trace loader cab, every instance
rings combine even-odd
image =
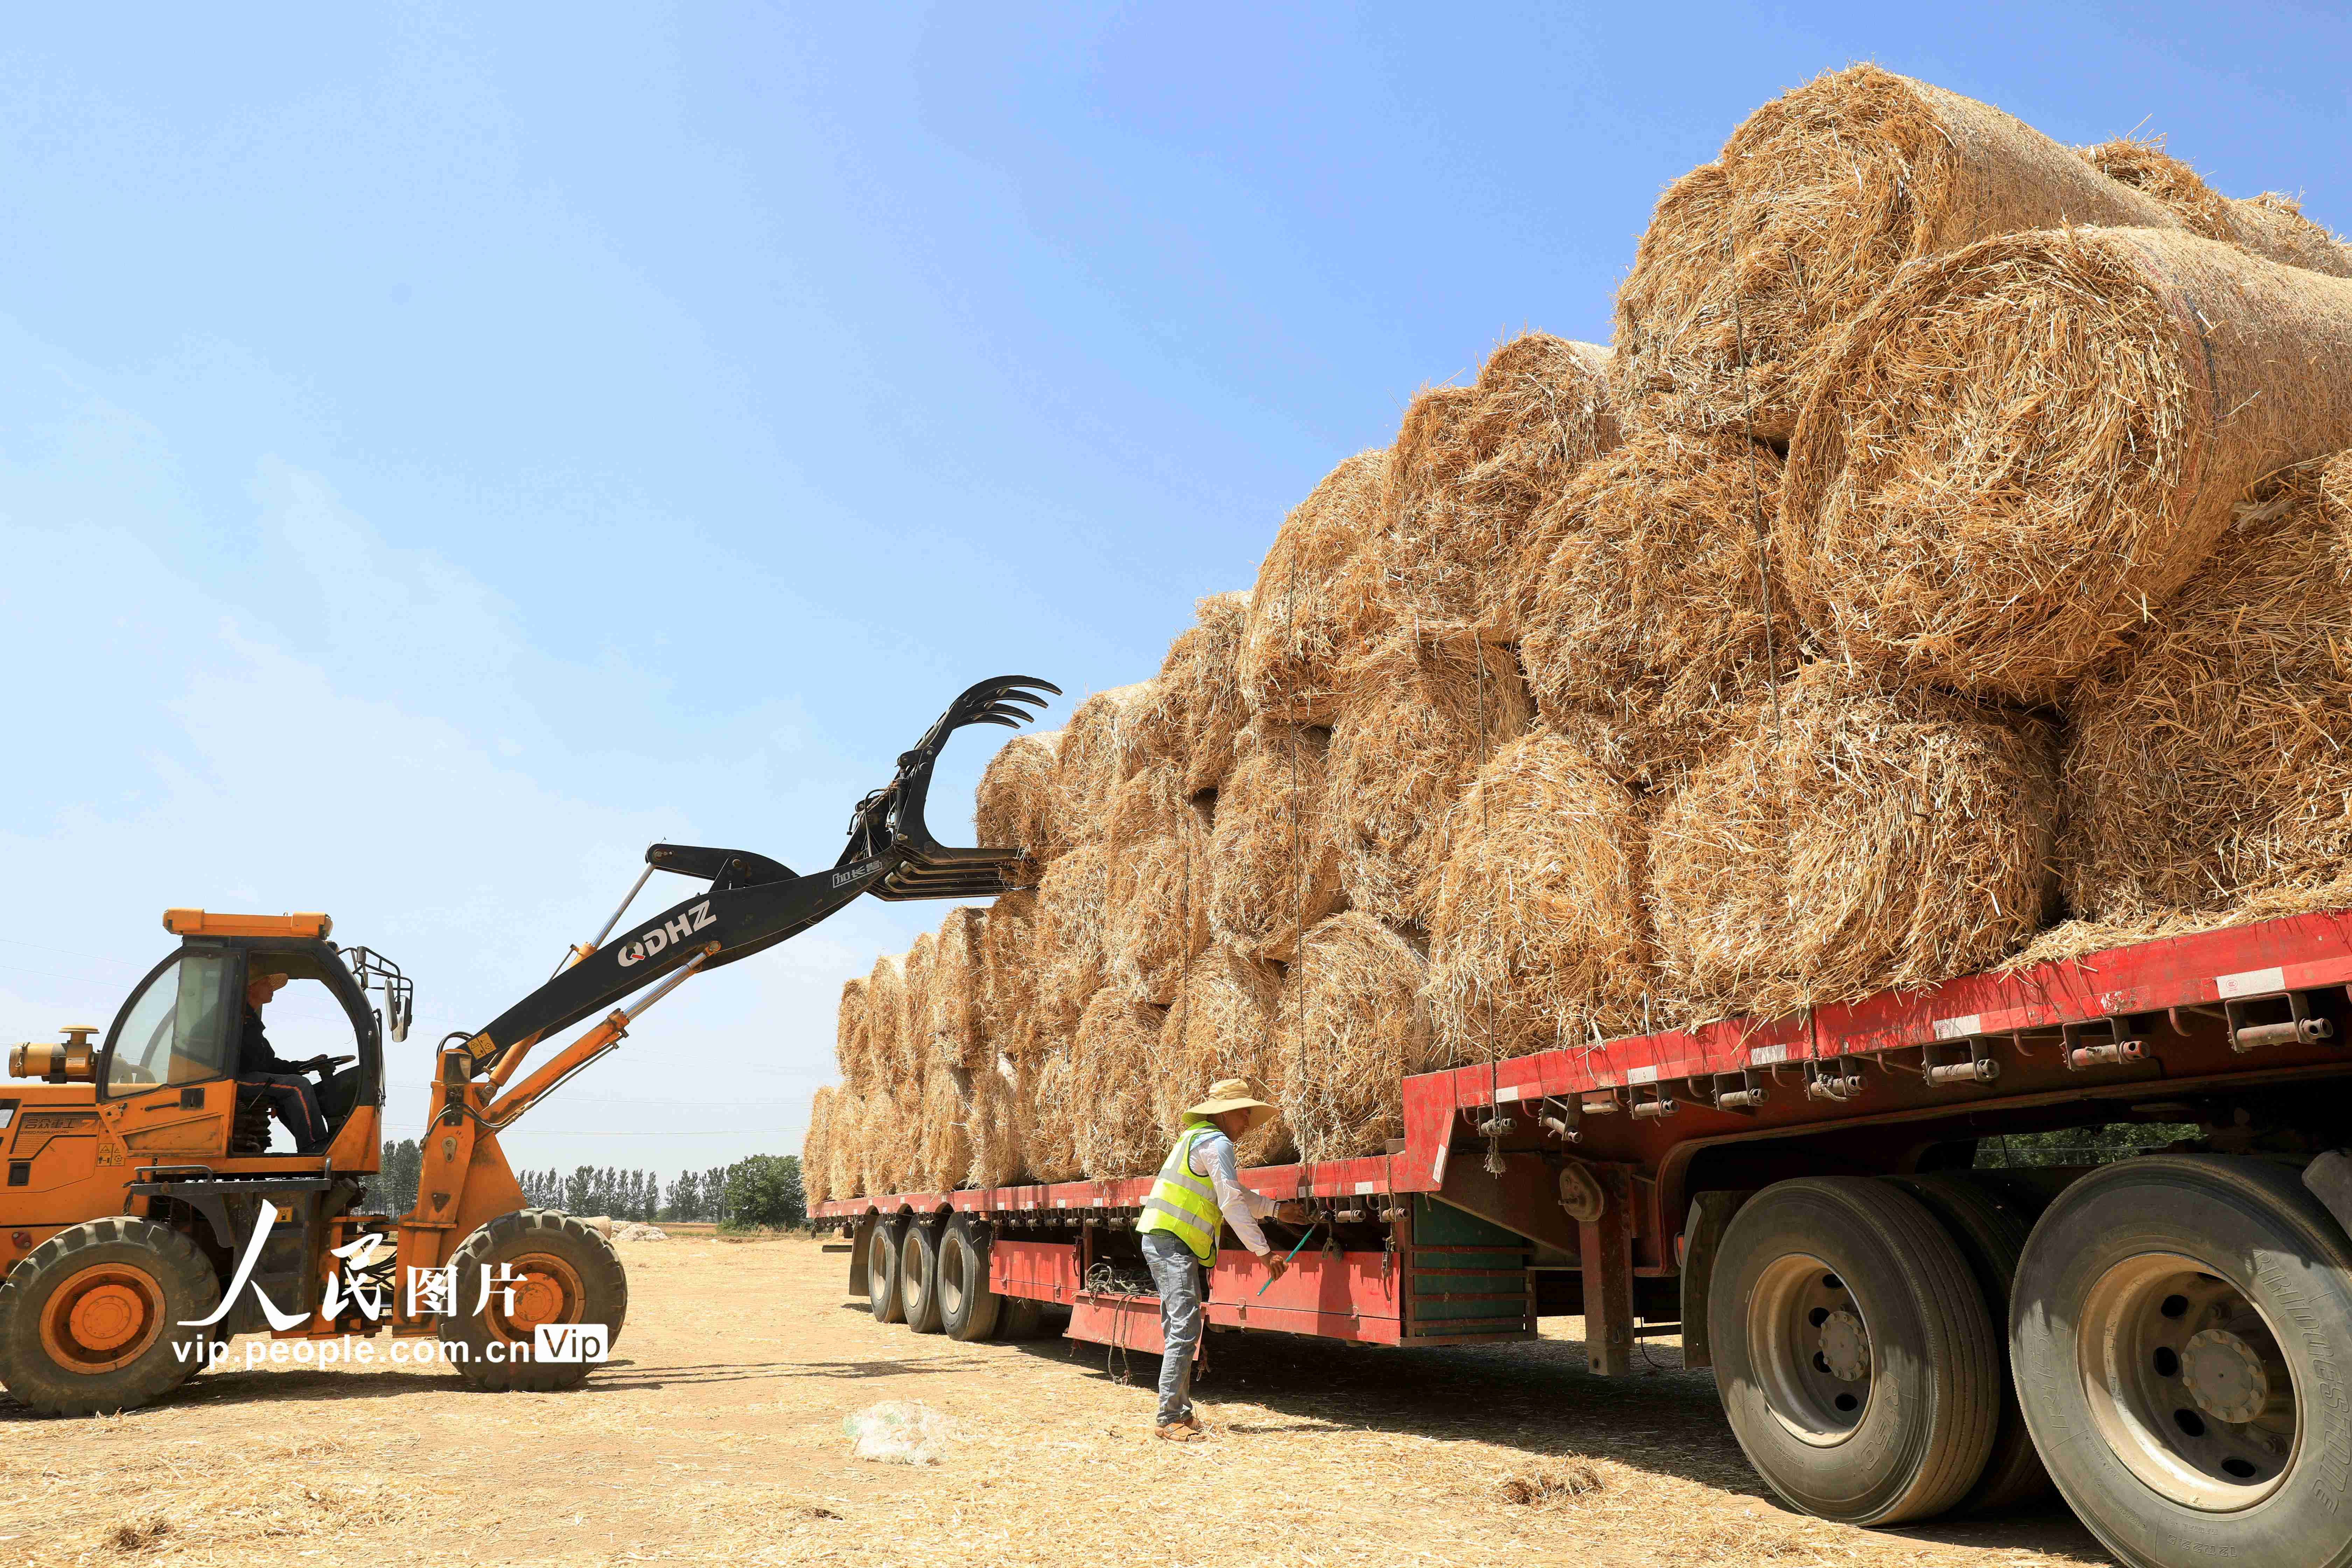
[[[283,973],[289,984],[263,1010],[264,1024],[280,1058],[345,1055],[356,1059],[318,1078],[316,1095],[330,1139],[326,1158],[337,1172],[364,1173],[378,1164],[383,1028],[341,951],[325,938],[331,923],[323,916],[246,917],[173,910],[164,924],[182,936],[181,946],[148,973],[117,1013],[95,1064],[96,1097],[133,1163],[255,1161],[254,1170],[280,1169],[296,1159],[290,1136],[237,1089],[247,979],[257,974]]]

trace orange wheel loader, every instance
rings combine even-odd
[[[867,894],[887,900],[988,898],[1024,881],[1018,851],[939,845],[923,816],[932,769],[950,735],[972,723],[1019,727],[1059,689],[1034,678],[1004,676],[967,689],[854,813],[846,847],[832,868],[806,877],[753,852],[660,844],[604,931],[570,951],[553,976],[479,1030],[449,1035],[437,1050],[415,1206],[400,1218],[362,1212],[366,1178],[379,1171],[383,1046],[406,1039],[412,984],[381,954],[335,944],[325,914],[253,916],[173,909],[163,920],[180,944],[146,975],[107,1028],[68,1026],[64,1042],[16,1046],[0,1089],[0,1387],[39,1413],[84,1415],[137,1407],[163,1395],[208,1364],[232,1334],[265,1330],[279,1340],[438,1336],[434,1351],[477,1387],[545,1390],[576,1386],[591,1369],[580,1334],[616,1339],[626,1313],[626,1276],[606,1239],[568,1215],[527,1208],[499,1138],[539,1100],[620,1044],[635,1016],[688,978],[784,942]],[[247,1007],[277,977],[320,985],[351,1031],[349,1054],[290,1063],[317,1117],[311,1152],[273,1152],[267,1089],[239,1067],[254,1016]],[[708,884],[653,919],[613,934],[655,869]],[[542,1041],[594,1016],[596,1022],[525,1076],[520,1070]]]

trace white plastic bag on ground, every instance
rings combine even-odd
[[[852,1457],[871,1461],[924,1466],[937,1463],[957,1435],[952,1419],[919,1403],[886,1400],[844,1418],[844,1431],[853,1438]]]

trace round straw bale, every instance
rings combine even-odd
[[[2199,574],[2176,595],[2130,656],[2074,690],[2063,776],[2068,809],[2059,851],[2068,906],[2076,914],[2107,921],[2169,911],[2211,912],[2243,905],[2251,896],[2328,886],[2352,858],[2352,454],[2292,468],[2259,485]]]
[[[2299,203],[2271,193],[2236,200],[2219,195],[2189,165],[2165,153],[2163,137],[2150,138],[2120,138],[2079,150],[2085,161],[2105,174],[2155,198],[2171,211],[2187,229],[2204,237],[2229,242],[2274,261],[2339,276],[2352,276],[2352,256],[2338,238],[2301,215]]]
[[[1016,890],[998,896],[980,929],[979,1002],[982,1032],[1000,1053],[1020,1056],[1024,1048],[1024,1021],[1034,1004],[1037,984],[1036,920],[1039,894],[1036,890]]]
[[[1282,959],[1293,950],[1299,931],[1336,910],[1340,896],[1337,852],[1324,803],[1329,731],[1321,729],[1269,721],[1262,716],[1243,731],[1237,742],[1235,763],[1218,796],[1209,857],[1209,919],[1214,934],[1258,958]]]
[[[1104,845],[1094,841],[1071,851],[1050,866],[1038,889],[1034,952],[1035,989],[1031,1007],[1034,1022],[1066,1034],[1104,979],[1106,967],[1105,925],[1108,899],[1108,865]]]
[[[881,955],[867,977],[869,1030],[877,1079],[868,1092],[903,1093],[919,1079],[921,1054],[914,1046],[907,1011],[906,955]]]
[[[1618,445],[1619,432],[1609,401],[1607,349],[1529,332],[1499,346],[1471,388],[1441,388],[1423,394],[1409,409],[1391,458],[1379,552],[1386,615],[1370,618],[1367,627],[1412,620],[1460,622],[1479,627],[1492,640],[1517,640],[1515,607],[1507,594],[1512,563],[1538,510],[1583,465]]]
[[[844,982],[837,1013],[836,1062],[845,1089],[854,1095],[869,1091],[879,1074],[875,1057],[866,978],[860,976]]]
[[[931,1028],[931,984],[937,941],[933,932],[918,933],[903,961],[906,982],[905,1036],[900,1044],[900,1065],[904,1082],[917,1085],[937,1060]]]
[[[1075,1142],[1076,1159],[1088,1179],[1108,1180],[1149,1173],[1156,1169],[1166,1151],[1168,1136],[1155,1111],[1163,1079],[1160,1037],[1168,1008],[1152,1005],[1135,993],[1113,985],[1098,992],[1087,1005],[1077,1027],[1072,1052],[1075,1096],[1083,1111],[1077,1121]]]
[[[1283,1103],[1286,1044],[1273,1036],[1283,977],[1279,967],[1253,959],[1223,943],[1216,943],[1192,963],[1164,1021],[1159,1069],[1154,1086],[1156,1121],[1170,1138],[1180,1124],[1186,1107],[1204,1100],[1211,1084],[1224,1079],[1244,1079],[1255,1097],[1277,1106]],[[1248,1165],[1279,1163],[1296,1157],[1295,1134],[1278,1116],[1249,1132],[1235,1144],[1239,1162]]]
[[[2024,702],[2049,700],[2113,648],[2190,574],[2229,521],[2232,504],[2261,474],[2352,445],[2352,282],[2281,265],[2176,230],[2080,229],[2002,237],[1906,269],[1844,335],[1800,426],[1784,483],[1778,548],[1806,622],[1847,660],[1882,681],[1918,681]]]
[[[845,1088],[832,1106],[825,1185],[835,1198],[856,1197],[866,1194],[865,1146],[866,1116],[866,1098]]]
[[[909,1184],[904,1178],[910,1164],[914,1129],[893,1095],[877,1091],[864,1098],[858,1142],[863,1194],[874,1198],[905,1191]]]
[[[915,1175],[916,1185],[927,1193],[955,1190],[969,1180],[972,1159],[971,1073],[961,1068],[950,1068],[933,1065],[927,1073],[918,1128],[919,1138]]]
[[[1019,1096],[1013,1076],[1005,1068],[991,1065],[971,1069],[971,1109],[968,1132],[972,1151],[967,1185],[983,1188],[1009,1185],[1026,1179]]]
[[[972,1068],[993,1060],[995,1051],[986,1030],[982,1006],[982,933],[990,910],[978,906],[957,906],[943,918],[932,953],[928,990],[928,1032],[929,1047],[939,1066]]]
[[[1783,687],[1777,729],[1769,721],[1722,750],[1664,805],[1652,829],[1647,886],[1660,967],[1659,986],[1680,1021],[1745,1014],[1769,1017],[1891,987],[1935,983],[1992,965],[2032,936],[2053,908],[2052,837],[2056,808],[2054,758],[2047,726],[1945,694],[1916,692],[1895,697],[1850,689],[1819,667]]]
[[[841,1091],[831,1086],[820,1086],[812,1098],[809,1121],[801,1156],[801,1166],[805,1200],[812,1205],[828,1201],[834,1194],[831,1189],[833,1113]]]
[[[1073,710],[1060,752],[1056,774],[1061,799],[1070,818],[1069,836],[1078,843],[1098,837],[1111,792],[1148,759],[1159,755],[1167,737],[1166,728],[1145,723],[1155,704],[1157,680],[1107,689],[1087,699]]]
[[[1250,599],[1238,669],[1246,706],[1255,714],[1291,723],[1328,723],[1337,708],[1336,666],[1360,641],[1362,605],[1349,585],[1356,556],[1379,531],[1387,452],[1371,449],[1339,463],[1286,519],[1262,563]]]
[[[1076,1181],[1084,1173],[1077,1156],[1076,1139],[1080,1119],[1088,1112],[1077,1099],[1075,1066],[1071,1048],[1058,1045],[1022,1062],[1018,1069],[1017,1090],[1024,1137],[1024,1154],[1030,1175],[1038,1183]]]
[[[1329,744],[1325,810],[1336,845],[1339,879],[1349,905],[1397,924],[1422,923],[1434,872],[1434,851],[1443,817],[1475,773],[1500,748],[1526,732],[1534,710],[1510,652],[1484,642],[1475,626],[1407,621],[1339,668],[1342,705]]]
[[[1431,958],[1425,993],[1441,1057],[1454,1063],[1494,1059],[1629,1032],[1640,1027],[1652,953],[1639,889],[1643,841],[1641,814],[1633,795],[1607,768],[1556,731],[1539,728],[1512,743],[1489,762],[1444,818],[1430,911]]]
[[[1865,64],[1823,75],[1758,109],[1735,131],[1715,163],[1683,177],[1664,195],[1618,296],[1612,374],[1619,415],[1634,422],[1748,432],[1776,443],[1787,441],[1827,342],[1904,264],[1996,235],[2082,223],[2179,227],[2173,213],[2157,199],[2109,179],[2057,142],[1994,108]]]
[[[1136,992],[1148,1001],[1163,1005],[1171,999],[1185,963],[1209,943],[1207,830],[1202,818],[1185,797],[1181,772],[1172,764],[1157,763],[1146,765],[1114,792],[1105,837],[1108,905],[1104,926],[1105,972],[1108,984]]]
[[[1440,1065],[1421,994],[1425,977],[1425,957],[1408,939],[1367,913],[1350,910],[1326,921],[1307,932],[1302,957],[1291,965],[1281,993],[1274,1037],[1288,1054],[1280,1102],[1302,1160],[1313,1162],[1381,1153],[1388,1139],[1402,1136],[1401,1079]]]
[[[975,794],[975,838],[982,847],[1018,847],[1041,868],[1068,848],[1074,838],[1074,819],[1063,802],[1057,763],[1065,731],[1056,731],[1014,736],[1002,746],[984,768]]]
[[[1550,543],[1548,560],[1524,561],[1521,656],[1537,708],[1554,727],[1568,732],[1579,715],[1599,715],[1652,759],[1671,757],[1701,714],[1754,696],[1772,681],[1769,654],[1794,668],[1801,634],[1778,565],[1760,559],[1769,550],[1769,521],[1779,513],[1781,462],[1769,447],[1733,435],[1639,430],[1613,453],[1582,469],[1548,508],[1535,537]],[[1768,565],[1772,619],[1765,615]]]
[[[1160,750],[1181,762],[1187,794],[1217,788],[1231,763],[1234,734],[1247,721],[1248,711],[1240,683],[1239,658],[1247,622],[1250,595],[1243,591],[1202,597],[1196,604],[1196,621],[1173,640],[1159,673],[1150,727],[1170,738]]]

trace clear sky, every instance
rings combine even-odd
[[[1657,194],[1775,91],[1864,58],[2000,104],[2066,142],[2157,132],[2227,195],[2288,190],[2331,228],[2352,228],[2352,31],[2334,10],[2157,5],[1366,7],[740,6],[20,9],[0,65],[0,649],[9,673],[0,829],[0,1041],[105,1022],[166,947],[164,906],[331,910],[340,937],[386,950],[418,981],[416,1032],[394,1062],[392,1129],[415,1131],[431,1040],[488,1021],[598,925],[655,838],[743,847],[805,866],[831,858],[851,805],[963,684],[999,671],[1043,674],[1076,695],[1148,676],[1200,595],[1246,585],[1279,518],[1340,457],[1385,441],[1415,389],[1470,374],[1497,338],[1528,327],[1605,342],[1612,295]],[[796,942],[689,986],[508,1140],[517,1163],[679,1167],[799,1147],[809,1092],[829,1078],[836,987],[943,911],[867,902]],[[985,742],[971,737],[936,795],[964,801]]]

